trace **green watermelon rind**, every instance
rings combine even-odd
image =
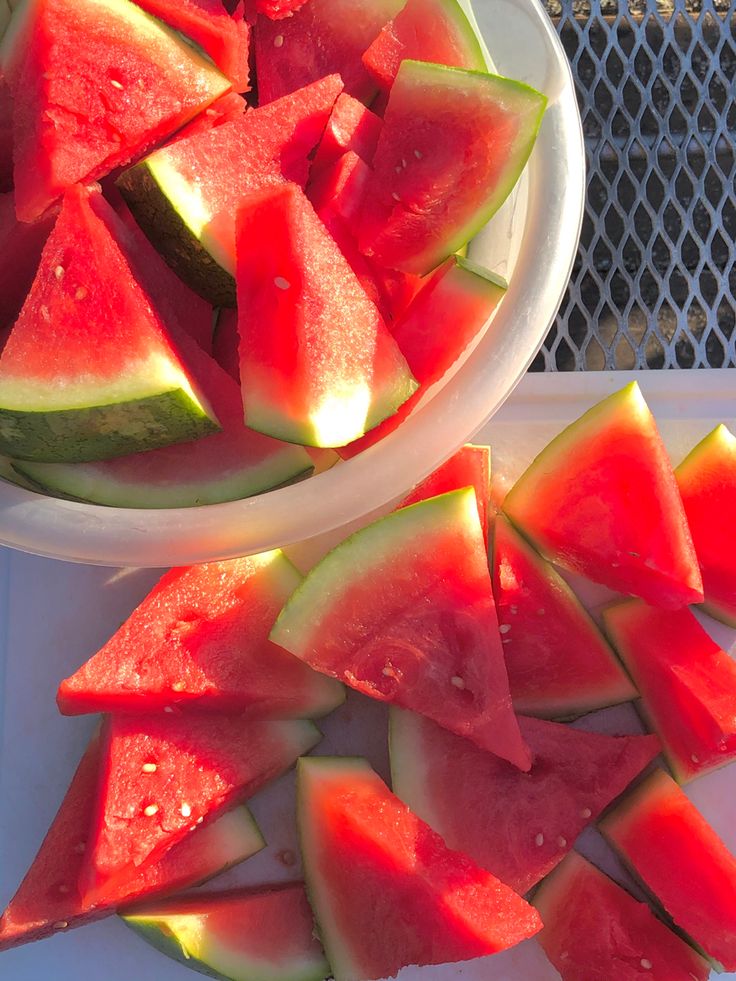
[[[427,791],[429,785],[428,774],[429,761],[421,739],[415,738],[420,730],[413,723],[413,713],[407,710],[391,706],[389,716],[388,744],[392,790],[414,813],[432,828],[438,829],[442,823],[435,812],[431,798]]]

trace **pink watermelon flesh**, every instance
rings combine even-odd
[[[736,663],[709,636],[689,610],[663,611],[634,600],[606,607],[603,614],[605,628],[641,693],[643,708],[648,720],[661,737],[669,763],[682,783],[728,763],[736,758]]]
[[[9,86],[1,76],[0,79],[0,193],[7,193],[13,189],[13,134],[12,119],[13,101]]]
[[[512,710],[483,537],[474,490],[465,488],[399,510],[357,532],[317,564],[287,603],[270,635],[273,640],[312,666],[368,696],[419,712],[527,771],[532,761]]]
[[[736,970],[736,859],[680,788],[667,774],[658,769],[601,822],[601,830],[606,838],[637,876],[651,891],[677,926],[689,936],[707,956],[727,971]]]
[[[309,721],[249,722],[238,715],[222,714],[215,716],[115,716],[104,719],[101,737],[101,768],[94,811],[89,829],[88,846],[78,885],[86,903],[105,901],[119,892],[120,884],[164,857],[204,822],[209,823],[222,813],[257,792],[265,784],[288,769],[300,755],[313,747],[321,736]]]
[[[33,282],[40,260],[42,251],[53,224],[53,219],[46,218],[32,224],[20,223],[16,218],[14,197],[12,193],[0,194],[0,328],[10,327],[18,316]]]
[[[9,77],[14,98],[14,139],[16,206],[19,219],[27,221],[37,218],[74,183],[91,181],[130,161],[183,125],[230,87],[228,81],[188,45],[126,0],[114,6],[96,0],[37,0],[28,15],[33,20],[26,26],[28,45],[14,77]]]
[[[312,163],[312,175],[317,174],[321,170],[334,163],[346,152],[353,151],[369,165],[372,160],[376,149],[382,126],[381,120],[360,102],[347,93],[341,93],[336,102]]]
[[[218,363],[239,385],[240,379],[239,338],[237,309],[221,309],[219,313],[213,340],[213,356]]]
[[[238,294],[241,380],[247,426],[270,435],[306,445],[328,447],[344,445],[395,412],[416,388],[405,362],[379,314],[300,188],[294,183],[261,191],[243,200],[238,217]]]
[[[266,16],[259,15],[254,32],[259,101],[264,105],[331,73],[339,73],[344,81],[346,93],[366,103],[374,96],[376,86],[361,62],[362,55],[387,21],[398,12],[405,0],[319,0],[310,0],[291,16],[275,21]]]
[[[493,585],[513,703],[516,712],[547,718],[570,718],[611,705],[637,698],[638,694],[600,631],[560,575],[528,545],[502,514],[495,518],[492,560]]]
[[[542,924],[537,914],[521,898],[463,854],[449,850],[441,838],[397,799],[365,761],[346,758],[318,758],[301,760],[298,766],[298,814],[301,848],[310,898],[335,981],[393,977],[401,967],[462,961],[504,950],[535,934]]]
[[[710,977],[710,965],[656,917],[645,903],[640,902],[577,853],[572,852],[534,894],[533,903],[542,916],[544,927],[537,938],[549,960],[565,981],[704,981]]]
[[[442,836],[449,846],[465,853],[519,893],[525,893],[561,862],[577,838],[658,754],[661,747],[656,736],[610,736],[574,729],[559,723],[519,717],[520,728],[534,758],[528,775],[420,716],[401,711],[392,712],[390,744],[393,787],[402,800]]]
[[[655,421],[635,382],[599,403],[561,433],[539,455],[506,496],[502,507],[509,518],[545,557],[559,565],[620,592],[637,594],[653,605],[672,610],[703,600],[702,585],[693,545],[672,468]]]
[[[240,118],[245,112],[247,105],[244,97],[232,91],[219,98],[201,112],[189,123],[184,127],[176,132],[166,145],[170,145],[215,128],[220,125]]]

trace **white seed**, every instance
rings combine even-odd
[[[512,605],[509,607],[509,611],[512,615],[516,615],[518,612],[518,606],[516,605]]]
[[[146,817],[151,817],[158,813],[159,809],[158,805],[152,804],[145,807],[143,812]]]
[[[538,833],[535,837],[535,844],[539,847],[541,847],[544,843],[544,836],[542,833]]]
[[[124,88],[123,84],[117,80],[113,79],[112,79],[110,83],[112,86],[119,90],[123,90]]]
[[[563,836],[559,836],[557,839],[557,843],[560,848],[565,848],[567,845],[567,839]]]
[[[276,35],[273,41],[274,47],[279,48],[283,45],[284,41],[283,35]]]
[[[465,690],[465,683],[463,678],[457,675],[451,677],[451,684],[455,687],[460,690]]]
[[[277,276],[274,280],[274,285],[279,289],[284,291],[290,289],[290,282],[283,277]]]
[[[182,681],[177,681],[172,684],[172,690],[177,693],[185,691],[186,687],[186,683]]]
[[[691,757],[692,762],[696,764],[700,762],[699,758],[696,754],[692,754]]]
[[[395,677],[395,671],[391,665],[386,665],[382,670],[382,675],[386,677]]]
[[[501,634],[505,634],[509,633],[511,629],[511,625],[509,624],[501,624],[499,627],[499,631]]]
[[[392,192],[392,197],[395,201],[400,202],[400,198],[398,194],[396,192]]]
[[[581,815],[584,819],[588,819],[592,817],[592,813],[591,809],[586,807],[581,811]]]
[[[142,772],[147,773],[155,773],[157,770],[157,763],[147,762],[142,765]]]
[[[82,300],[86,298],[88,294],[88,290],[85,287],[81,286],[76,289],[75,295],[75,300]]]
[[[423,155],[419,150],[415,149],[414,151],[414,155],[416,159],[421,160],[423,157]]]
[[[63,265],[57,265],[54,270],[55,279],[60,280],[63,278],[65,271]]]
[[[565,951],[561,952],[560,957],[561,960],[565,960],[569,958],[569,952]]]
[[[502,643],[504,644],[508,644],[512,642],[512,638],[508,637],[502,639]]]
[[[174,711],[173,707],[169,706],[165,706],[163,710],[163,711],[168,714],[172,714],[175,712]]]
[[[44,321],[49,322],[51,318],[50,317],[50,313],[47,306],[43,305],[40,308],[40,315]]]
[[[402,159],[401,163],[403,168],[406,168],[407,166],[407,161],[404,159]]]
[[[647,970],[651,969],[653,965],[651,961],[646,958],[641,958],[640,963],[641,967]]]
[[[53,923],[53,930],[63,930],[68,928],[68,921],[63,920]]]
[[[181,808],[181,815],[186,818],[191,816],[192,811],[191,806],[186,803],[182,803]]]
[[[204,820],[204,816],[200,816],[196,822],[197,827],[198,826],[202,824]]]

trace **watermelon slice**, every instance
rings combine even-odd
[[[382,126],[382,120],[360,102],[347,93],[342,93],[337,99],[318,147],[312,165],[312,175],[334,163],[346,152],[353,151],[369,165],[372,160],[376,149]]]
[[[315,668],[371,697],[417,711],[527,771],[532,761],[512,710],[474,489],[466,488],[403,508],[364,528],[333,550],[311,572],[286,604],[271,633],[271,638]]]
[[[186,840],[166,854],[160,861],[130,875],[105,901],[93,906],[83,901],[76,883],[85,858],[87,829],[92,815],[98,775],[100,751],[97,739],[93,740],[81,761],[65,797],[32,865],[0,920],[0,950],[41,939],[112,914],[115,908],[154,896],[167,894],[204,881],[260,851],[265,844],[256,823],[246,807],[241,806],[227,813],[211,824],[198,829]]]
[[[340,456],[350,458],[378,442],[397,428],[418,404],[432,385],[439,381],[471,343],[481,334],[505,293],[506,283],[489,271],[465,258],[451,256],[424,282],[403,314],[394,324],[392,333],[414,376],[420,384],[418,391],[395,414],[366,436],[341,449]]]
[[[42,251],[54,221],[47,218],[31,224],[21,223],[16,219],[13,193],[0,194],[0,329],[8,328],[15,322],[33,282],[39,264]]]
[[[665,611],[650,607],[637,599],[609,606],[603,612],[605,628],[641,692],[644,714],[661,737],[669,764],[680,782],[685,782],[728,763],[736,758],[736,663],[709,636],[689,610]]]
[[[292,183],[254,193],[242,201],[238,217],[237,242],[238,265],[237,271],[240,347],[240,372],[247,425],[255,430],[296,443],[320,447],[341,446],[366,432],[394,412],[417,388],[399,350],[378,313],[300,188]]]
[[[69,187],[78,182],[88,182],[112,171],[169,135],[230,88],[230,82],[181,38],[128,0],[34,0],[20,9],[0,47],[0,66],[10,84],[15,101],[13,116],[16,206],[19,219],[29,222],[43,213]]]
[[[486,71],[486,61],[477,35],[457,0],[408,0],[394,19],[384,26],[381,32],[363,55],[363,64],[382,90],[389,91],[404,60],[412,60],[482,72]]]
[[[730,626],[736,627],[736,574],[732,558],[736,551],[736,438],[725,426],[720,425],[695,447],[675,471],[678,484],[703,579],[704,608],[706,612]]]
[[[235,257],[236,215],[240,201],[249,192],[290,179],[305,186],[309,172],[309,155],[319,141],[335,101],[342,90],[342,80],[333,74],[275,103],[246,113],[237,119],[178,141],[151,154],[120,177],[118,184],[139,224],[173,269],[197,292],[218,306],[235,306]]]
[[[45,246],[36,279],[0,359],[0,451],[18,459],[70,462],[100,459],[196,438],[218,429],[218,423],[174,341],[135,278],[115,236],[118,219],[99,193],[77,187],[67,192],[58,220]]]
[[[163,953],[195,970],[234,981],[323,981],[330,972],[319,942],[313,935],[313,916],[302,883],[297,882],[255,889],[244,889],[179,897],[139,909],[124,916],[125,923]]]
[[[404,60],[393,84],[373,165],[374,173],[366,195],[359,236],[361,250],[384,266],[420,275],[426,274],[469,241],[503,204],[519,177],[532,150],[547,102],[544,95],[518,82],[496,76]]]
[[[238,318],[237,310],[224,308],[219,311],[213,339],[213,355],[218,364],[240,385],[240,378]]]
[[[638,901],[577,853],[572,852],[535,893],[533,903],[542,916],[544,927],[537,939],[563,981],[682,981],[708,981],[711,966],[654,915],[646,904]]]
[[[78,881],[85,902],[96,904],[118,893],[120,884],[160,859],[204,822],[210,822],[227,809],[257,792],[263,785],[289,768],[300,754],[307,752],[321,739],[319,731],[307,721],[250,722],[235,714],[214,716],[108,717],[101,728],[102,766],[84,866]]]
[[[513,704],[516,712],[546,718],[572,718],[607,706],[636,699],[638,693],[603,636],[562,577],[528,545],[503,515],[495,517],[492,562],[493,584]]]
[[[620,592],[638,594],[650,604],[673,610],[703,600],[702,585],[690,533],[672,469],[653,417],[635,381],[599,403],[561,433],[541,452],[507,495],[503,507],[508,517],[549,560]]]
[[[736,859],[680,788],[667,774],[659,770],[653,774],[604,819],[600,827],[607,840],[657,898],[677,926],[688,935],[709,958],[728,971],[736,970]]]
[[[169,706],[181,710],[239,712],[243,718],[301,718],[325,715],[344,701],[344,688],[334,681],[316,673],[268,640],[268,633],[285,601],[301,581],[301,576],[280,550],[250,557],[171,570],[161,580],[102,649],[60,685],[57,700],[63,714],[98,712],[157,713]]]
[[[391,715],[390,738],[392,784],[398,796],[448,842],[448,846],[463,852],[519,893],[525,893],[563,860],[577,838],[658,754],[661,747],[656,736],[608,736],[576,729],[557,723],[521,717],[518,723],[534,757],[531,771],[526,774],[418,715],[393,709]]]
[[[297,786],[299,835],[309,895],[335,981],[352,981],[393,977],[401,967],[461,961],[506,949],[536,933],[542,924],[536,912],[509,889],[461,853],[450,851],[439,837],[396,798],[364,760],[345,758],[319,758],[299,760]]]

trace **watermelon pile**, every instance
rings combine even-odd
[[[0,256],[0,450],[8,476],[49,494],[108,506],[143,508],[193,507],[246,498],[310,476],[315,466],[308,448],[331,449],[349,458],[395,429],[487,326],[507,287],[494,273],[456,255],[504,203],[526,165],[545,111],[546,97],[522,83],[490,73],[480,40],[458,0],[46,0],[4,4],[0,36],[0,238],[13,244]]]

